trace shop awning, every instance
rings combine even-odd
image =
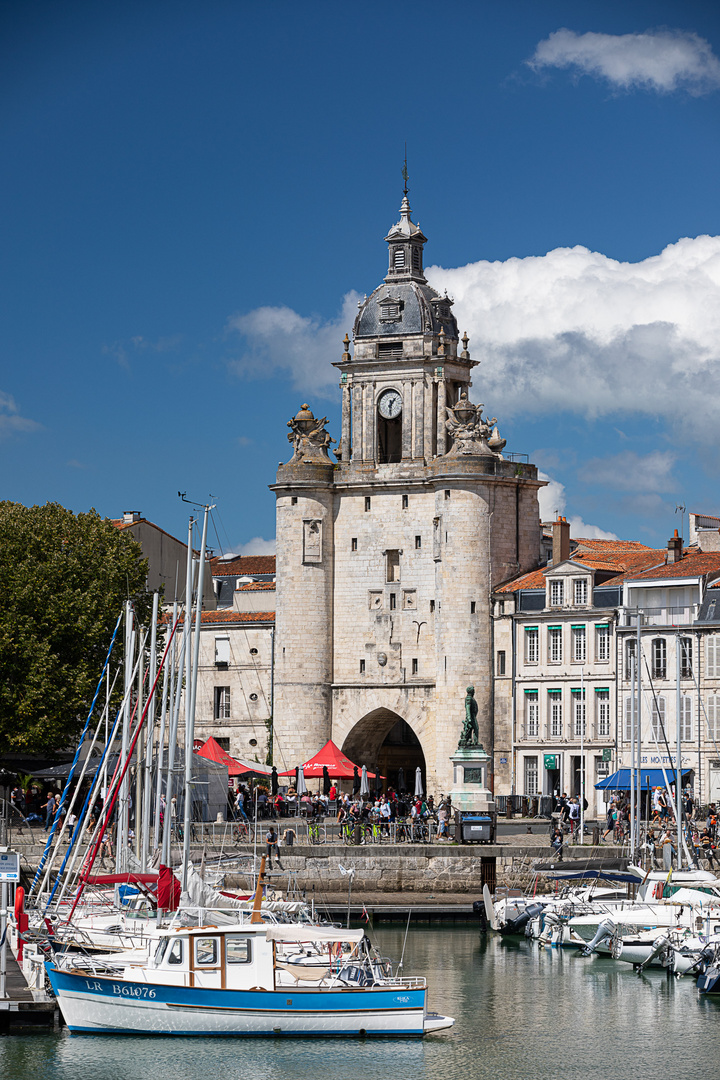
[[[624,790],[630,790],[631,782],[631,769],[623,768],[594,785],[596,789]],[[640,769],[641,781],[641,790],[646,791],[656,787],[665,787],[665,781],[662,769]],[[675,777],[675,769],[671,766],[666,766],[665,770],[668,780],[672,783]],[[692,770],[682,769],[682,777],[687,777]],[[638,771],[635,769],[635,783],[637,787]]]

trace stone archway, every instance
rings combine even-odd
[[[427,792],[427,777],[425,756],[421,742],[409,724],[395,712],[382,706],[367,714],[353,726],[344,739],[341,751],[360,766],[365,765],[373,772],[376,766],[385,778],[383,788],[399,789],[400,769],[403,770],[405,789],[414,791],[416,766],[421,766],[423,782],[423,790]]]

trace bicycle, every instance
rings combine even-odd
[[[326,842],[325,828],[322,825],[322,832],[320,822],[316,820],[309,820],[307,824],[308,844],[321,844]]]
[[[397,822],[395,832],[395,843],[404,843],[411,842],[411,830],[407,821],[403,820]]]
[[[239,843],[250,842],[250,833],[249,826],[247,821],[240,821],[235,823],[233,831],[233,839]]]
[[[356,844],[355,837],[355,833],[356,821],[350,820],[342,823],[341,830],[342,842],[348,846]],[[361,826],[359,844],[365,844],[365,828]]]

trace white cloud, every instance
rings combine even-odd
[[[682,427],[683,438],[716,442],[716,403],[720,395],[720,237],[702,236],[678,240],[658,254],[636,263],[619,262],[583,247],[559,248],[539,257],[512,258],[502,262],[481,261],[451,270],[432,266],[426,273],[434,288],[454,294],[459,325],[471,335],[471,354],[483,364],[474,374],[476,393],[501,419],[519,414],[550,416],[564,410],[589,418],[634,413],[663,419],[671,426]]]
[[[324,321],[317,317],[304,317],[287,307],[262,307],[243,315],[235,315],[228,321],[228,330],[240,333],[242,340],[241,351],[238,357],[230,361],[230,366],[241,378],[266,377],[276,371],[286,371],[290,377],[291,384],[302,395],[314,392],[329,397],[339,381],[339,374],[330,364],[340,360],[343,350],[342,341],[346,332],[351,334],[360,294],[351,291],[343,299],[341,312],[336,319]]]
[[[534,55],[526,63],[535,70],[548,67],[570,68],[580,73],[607,80],[613,87],[628,90],[638,87],[663,92],[684,89],[695,95],[708,92],[720,86],[720,64],[708,41],[691,32],[667,29],[651,29],[643,33],[616,35],[589,32],[582,35],[563,27],[537,45]]]
[[[570,526],[571,538],[618,540],[617,534],[606,531],[595,525],[585,523],[582,518],[577,515],[566,515],[566,507],[567,499],[564,485],[543,472],[538,470],[538,478],[547,482],[547,486],[539,489],[538,494],[541,520],[545,522],[556,519],[558,515],[567,516]]]
[[[255,537],[246,543],[238,547],[234,553],[238,556],[247,556],[270,555],[275,554],[276,550],[276,542],[275,538],[265,539],[261,537]]]
[[[631,451],[621,453],[604,458],[595,458],[588,461],[578,472],[579,479],[586,483],[603,485],[617,490],[630,491],[645,495],[649,493],[666,493],[673,490],[676,486],[675,478],[671,475],[677,456],[671,451],[654,451],[646,455],[639,455]]]
[[[9,437],[17,434],[37,431],[42,429],[42,424],[20,415],[18,407],[12,395],[0,391],[0,438]]]

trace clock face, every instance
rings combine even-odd
[[[399,416],[402,410],[402,399],[400,393],[396,390],[388,390],[380,397],[378,406],[381,416],[387,419],[395,418]]]

